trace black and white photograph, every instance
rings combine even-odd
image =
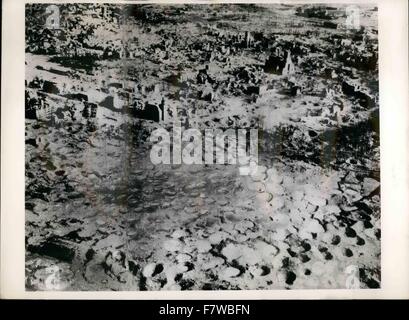
[[[381,199],[378,28],[378,8],[376,4],[361,2],[356,4],[260,3],[221,4],[191,3],[25,3],[25,291],[160,291],[330,289],[381,289]]]

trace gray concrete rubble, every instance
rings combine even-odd
[[[313,289],[347,288],[353,267],[361,288],[379,288],[381,283],[380,175],[377,10],[370,6],[359,6],[360,28],[347,26],[346,5],[327,6],[293,4],[247,5],[60,4],[59,27],[51,28],[45,24],[47,4],[26,4],[26,17],[25,151],[26,267],[26,290],[164,290]],[[211,129],[241,128],[258,130],[258,165],[249,175],[240,175],[239,166],[232,164],[192,165],[175,163],[154,165],[150,158],[152,131],[158,128],[172,129],[176,122],[184,128]]]

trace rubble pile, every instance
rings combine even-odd
[[[378,83],[376,11],[371,7],[363,7],[362,27],[357,30],[344,28],[345,8],[295,5],[160,5],[60,4],[60,28],[46,28],[46,4],[31,4],[26,6],[26,287],[30,290],[176,290],[345,288],[351,266],[357,266],[361,288],[380,288],[380,191]],[[241,176],[236,165],[153,165],[150,160],[150,133],[158,127],[171,128],[176,122],[184,128],[212,129],[239,128],[259,130],[259,166],[250,176]]]

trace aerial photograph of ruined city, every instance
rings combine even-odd
[[[25,287],[27,291],[273,290],[282,289],[375,289],[381,286],[380,170],[377,6],[367,4],[200,4],[38,3],[25,5]]]

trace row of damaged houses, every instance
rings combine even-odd
[[[55,120],[58,122],[65,120],[95,120],[99,124],[109,123],[113,124],[117,123],[121,123],[121,114],[134,118],[149,120],[157,122],[164,121],[166,115],[165,111],[165,99],[156,91],[143,90],[145,94],[142,94],[136,85],[134,89],[125,89],[120,83],[109,83],[106,89],[100,89],[81,91],[71,90],[55,82],[48,80],[42,80],[37,77],[27,83],[25,97],[25,109],[27,119],[36,119],[48,121]]]

